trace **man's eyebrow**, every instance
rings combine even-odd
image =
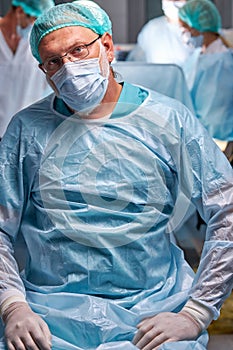
[[[77,40],[77,41],[67,47],[68,48],[63,51],[66,52],[73,48],[80,46],[84,46],[88,44],[89,42],[87,39],[85,42],[82,40]],[[52,52],[52,53],[47,56],[46,60],[50,58],[56,57],[61,55],[62,54]]]

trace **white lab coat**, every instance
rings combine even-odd
[[[44,74],[38,67],[38,63],[31,54],[30,46],[28,40],[24,39],[20,40],[16,53],[14,55],[13,53],[7,44],[1,30],[0,33],[0,137],[2,137],[12,117],[15,113],[39,99],[48,95],[51,91],[51,89],[46,81]]]
[[[130,55],[129,60],[144,60],[151,63],[172,63],[180,65],[185,61],[193,50],[183,43],[179,26],[175,24],[170,23],[165,16],[160,16],[149,21],[142,29],[138,36],[137,44],[134,50]]]

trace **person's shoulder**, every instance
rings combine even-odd
[[[204,64],[207,69],[207,67],[212,68],[218,66],[229,68],[229,66],[232,66],[233,68],[233,48],[228,48],[226,51],[222,52],[218,52],[200,55],[199,62],[200,60],[200,66],[202,67]]]
[[[152,90],[147,90],[149,93],[147,100],[144,105],[145,108],[152,111],[151,115],[156,117],[164,128],[171,131],[172,130],[180,137],[184,138],[185,142],[190,142],[190,140],[197,139],[201,136],[206,135],[207,131],[195,115],[181,102],[175,99],[154,91]],[[146,113],[148,115],[151,113]]]
[[[20,111],[16,114],[18,118],[23,118],[27,116],[27,115],[31,115],[35,117],[39,114],[45,116],[49,114],[51,110],[51,107],[52,101],[54,97],[54,93],[52,93],[47,96],[31,104]]]
[[[19,126],[22,131],[36,126],[38,123],[42,125],[42,124],[47,122],[45,120],[50,118],[51,120],[51,115],[53,115],[52,110],[52,103],[54,94],[50,94],[44,98],[39,100],[32,104],[24,108],[15,114],[12,119],[10,123],[13,127],[17,128],[17,124]]]
[[[167,23],[167,21],[166,16],[162,15],[164,16],[155,17],[148,21],[148,23],[155,24],[160,24]]]
[[[160,115],[161,119],[177,123],[181,125],[185,124],[185,121],[190,118],[194,118],[192,112],[181,102],[176,99],[172,98],[161,93],[150,89],[144,89],[148,92],[148,96],[144,102],[144,107]]]
[[[230,48],[226,48],[228,49],[224,52],[222,53],[225,54],[226,57],[229,57],[230,60],[233,60],[233,47],[228,47]]]
[[[153,18],[146,23],[143,27],[142,29],[143,31],[145,30],[158,28],[158,29],[162,26],[166,25],[167,23],[166,17],[164,16],[161,16]]]
[[[12,118],[8,126],[3,138],[4,140],[4,144],[9,144],[14,139],[21,143],[25,145],[36,144],[43,144],[45,141],[47,136],[52,133],[59,123],[60,119],[56,117],[56,113],[53,111],[52,106],[54,94],[52,94],[32,104],[16,113]]]
[[[159,104],[165,106],[166,108],[178,110],[183,110],[183,108],[186,108],[183,103],[174,98],[168,96],[162,93],[149,89],[145,89],[148,91],[151,102],[155,104],[155,105]]]

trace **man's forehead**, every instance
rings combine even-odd
[[[76,40],[84,41],[87,39],[88,39],[92,38],[95,33],[95,32],[88,28],[87,28],[80,26],[66,26],[68,27],[60,28],[52,32],[47,34],[41,41],[42,43],[46,41],[53,40],[57,39],[58,40],[62,40],[65,36],[66,40],[68,38],[73,39],[71,38],[76,38]]]

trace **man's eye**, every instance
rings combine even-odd
[[[55,57],[53,58],[48,61],[48,65],[50,66],[57,65],[60,63],[60,58],[59,57]]]
[[[79,46],[75,47],[72,51],[71,54],[76,55],[80,55],[83,51],[85,47],[83,46]]]

